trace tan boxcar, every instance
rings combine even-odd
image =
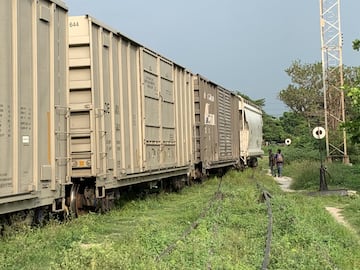
[[[202,173],[206,173],[210,170],[231,166],[239,162],[239,140],[234,139],[239,133],[239,127],[238,122],[233,119],[238,117],[238,113],[234,115],[234,105],[232,99],[233,94],[229,91],[197,74],[194,87],[195,105],[196,133],[196,139],[195,160],[198,171]]]
[[[1,42],[0,51],[1,64],[0,69],[0,147],[1,151],[0,170],[0,214],[47,205],[53,204],[54,210],[61,210],[64,205],[64,189],[62,184],[66,182],[67,168],[66,119],[67,107],[67,9],[63,2],[52,0],[30,0],[26,1],[10,0],[0,0],[0,38]]]
[[[262,126],[262,111],[247,101],[231,92],[199,75],[195,77],[194,90],[195,114],[196,127],[195,134],[196,147],[195,150],[195,160],[197,172],[201,175],[206,174],[211,171],[233,166],[243,166],[249,163],[255,165],[256,157],[261,156]]]
[[[106,189],[159,179],[172,176],[180,176],[188,174],[192,163],[192,129],[194,125],[193,92],[192,93],[193,76],[190,72],[158,54],[133,41],[89,16],[70,17],[69,21],[70,107],[70,151],[72,160],[71,175],[73,182],[96,180],[96,196],[101,197]]]

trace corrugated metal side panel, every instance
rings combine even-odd
[[[73,176],[77,177],[84,176],[92,176],[105,179],[119,178],[125,175],[142,172],[144,159],[142,149],[143,144],[142,135],[142,113],[140,89],[140,62],[139,55],[140,47],[114,32],[90,17],[70,17],[70,105],[72,109],[71,124],[72,149],[73,161],[78,161],[73,168]],[[79,166],[80,162],[84,166]]]
[[[13,14],[11,1],[0,1],[0,18],[2,18],[0,26],[0,39],[2,42],[0,49],[0,58],[2,61],[0,67],[0,87],[1,91],[0,100],[0,144],[1,152],[6,154],[1,154],[0,171],[0,196],[13,193],[15,186],[15,182],[12,168],[18,165],[14,161],[13,149],[14,147],[14,131],[12,119],[16,116],[13,113],[14,107],[13,103],[15,86],[16,81],[13,79],[16,74],[14,74],[14,66],[13,59],[15,56],[13,48],[13,31],[10,30],[13,28],[13,20],[12,16]]]
[[[231,121],[232,147],[232,157],[236,159],[240,159],[240,136],[241,116],[241,112],[239,109],[239,97],[236,95],[232,94],[231,97]]]
[[[241,156],[246,159],[250,157],[257,157],[263,155],[263,151],[261,148],[263,138],[262,135],[262,127],[263,123],[262,118],[262,113],[260,109],[255,106],[250,104],[248,101],[241,97],[239,97],[238,107],[241,114],[241,128],[240,132],[241,148]]]
[[[143,91],[144,95],[143,99],[144,113],[144,136],[145,150],[144,148],[145,156],[145,164],[146,169],[155,169],[159,167],[160,163],[161,131],[161,102],[159,94],[160,88],[159,84],[160,78],[157,57],[153,54],[143,50],[141,54],[142,65],[142,69]]]
[[[112,90],[112,94],[104,102],[109,103],[110,113],[107,117],[112,117],[111,124],[108,120],[105,131],[109,133],[107,143],[107,151],[112,151],[113,153],[108,160],[108,169],[113,172],[114,177],[119,177],[143,171],[142,133],[141,110],[140,84],[139,65],[139,47],[125,39],[112,33],[112,38],[110,39],[111,49],[109,56],[110,70],[110,82],[109,86]],[[113,127],[110,131],[110,123]]]
[[[93,70],[92,53],[91,30],[89,20],[85,17],[69,17],[69,84],[70,132],[69,148],[71,159],[71,177],[84,177],[96,175],[96,157],[92,154],[97,151],[95,143],[95,130],[94,117],[95,113],[93,86]]]
[[[176,113],[176,145],[177,161],[179,166],[189,166],[194,163],[193,158],[193,149],[194,139],[193,135],[194,127],[194,113],[193,76],[194,75],[182,68],[175,66],[174,73],[175,101]]]
[[[67,119],[68,109],[68,28],[66,27],[68,23],[68,15],[67,11],[58,8],[55,14],[55,20],[59,23],[55,27],[55,51],[54,49],[55,58],[58,62],[55,66],[55,85],[58,85],[58,88],[55,87],[55,109],[56,107],[54,124],[55,138],[56,145],[55,146],[55,158],[58,165],[56,175],[57,179],[68,181],[68,171],[69,165],[67,144],[68,142],[68,123]]]
[[[161,149],[160,147],[161,153],[160,157],[161,167],[166,168],[177,166],[178,164],[176,149],[177,140],[176,135],[176,119],[175,115],[176,105],[177,100],[175,100],[174,69],[173,63],[167,61],[159,57],[160,86],[161,106]]]
[[[202,161],[204,169],[205,168],[209,167],[211,163],[219,160],[218,128],[217,118],[218,112],[217,86],[201,77],[202,76],[197,76],[194,87],[195,118],[195,137],[196,144],[195,157],[195,161],[198,162]]]
[[[173,64],[165,59],[143,48],[142,53],[142,69],[144,101],[144,107],[145,131],[144,135],[146,158],[145,168],[149,170],[172,167],[177,165],[175,123],[175,102]]]
[[[262,141],[262,114],[260,110],[248,104],[245,104],[245,120],[249,129],[248,151],[249,156],[258,156],[263,154],[263,150],[261,149]]]
[[[7,0],[0,3],[0,14],[2,21],[0,28],[0,35],[2,42],[0,49],[0,57],[2,61],[0,68],[0,86],[3,90],[0,99],[0,147],[3,154],[0,164],[0,196],[25,193],[42,189],[45,190],[38,197],[45,196],[50,199],[46,201],[39,201],[39,204],[51,202],[51,196],[59,196],[49,191],[58,189],[58,184],[65,181],[66,173],[66,139],[58,137],[61,132],[63,136],[66,132],[66,68],[66,58],[67,37],[66,33],[67,13],[63,6],[59,7],[52,1],[13,1]]]
[[[219,143],[219,160],[227,160],[232,158],[232,141],[231,124],[232,126],[231,94],[230,92],[224,89],[218,88],[218,100],[219,104],[218,115],[218,121]]]
[[[50,38],[45,28],[45,22],[36,20],[36,27],[40,34],[44,34],[44,39],[43,43],[48,46],[43,53],[42,60],[37,63],[39,67],[36,67],[34,56],[36,57],[38,53],[38,49],[34,43],[32,32],[32,24],[34,19],[32,2],[26,1],[18,6],[18,12],[23,15],[17,17],[18,30],[17,35],[17,66],[16,99],[17,103],[16,107],[17,122],[14,127],[14,131],[18,133],[19,138],[15,144],[18,142],[18,173],[19,181],[17,189],[19,193],[29,191],[28,186],[32,184],[33,175],[37,173],[35,168],[40,161],[47,157],[49,145],[48,131],[49,117],[46,112],[50,112],[49,103],[50,74],[49,71],[50,57],[49,52],[50,48]],[[40,141],[47,143],[42,145],[43,149],[38,152],[36,146],[38,144],[36,135],[33,132],[43,131],[38,134]],[[37,89],[39,94],[44,93],[44,86],[49,86],[45,94],[43,102],[38,103]],[[43,81],[37,81],[37,72],[45,72],[41,75],[47,75]],[[37,117],[44,117],[44,123],[37,121]],[[25,70],[29,70],[33,72],[26,73]],[[46,66],[45,71],[40,70]]]
[[[244,99],[240,97],[239,96],[239,100],[238,104],[240,115],[241,113],[240,120],[240,156],[246,160],[247,156],[248,158],[249,137],[249,126],[245,118],[245,114]]]
[[[113,164],[108,164],[113,166],[113,177],[119,177],[121,173],[125,172],[125,166],[122,166],[121,162],[122,158],[122,152],[123,148],[121,144],[122,140],[121,135],[122,130],[120,108],[122,108],[122,96],[120,92],[121,90],[121,72],[121,43],[113,34],[111,41],[111,49],[112,53],[111,66],[112,77],[113,77],[111,86],[112,88],[113,103],[112,105],[111,112],[113,116],[113,130],[112,139],[113,143],[112,147],[113,155]]]
[[[110,89],[104,89],[102,86],[105,80],[103,76],[109,72],[103,64],[102,30],[101,26],[96,25],[91,22],[90,37],[91,58],[92,64],[92,87],[91,89],[93,97],[93,113],[91,121],[95,120],[93,124],[94,143],[92,147],[93,165],[92,163],[93,175],[100,177],[106,177],[106,159],[107,153],[105,149],[105,145],[106,133],[104,125],[105,112],[104,91],[108,91]]]
[[[123,147],[122,151],[121,166],[124,173],[129,174],[140,172],[144,170],[143,162],[144,158],[143,148],[142,113],[140,87],[140,59],[139,61],[140,48],[135,44],[133,44],[125,40],[122,40],[121,45],[121,55],[120,57],[122,62],[121,69],[121,86],[120,97],[121,101],[120,105],[121,123],[121,132],[122,136],[121,147]]]

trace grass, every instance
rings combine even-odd
[[[344,189],[357,191],[357,195],[350,197],[342,197],[334,196],[322,199],[324,206],[334,206],[343,209],[342,213],[355,230],[360,234],[360,200],[359,196],[360,190],[360,183],[359,179],[360,173],[360,165],[355,165],[351,166],[338,163],[325,164],[326,169],[326,177],[329,190]],[[302,190],[315,191],[319,189],[319,178],[320,180],[319,164],[305,160],[300,162],[293,163],[287,166],[284,174],[291,176],[294,181],[291,188],[298,190]]]
[[[324,165],[326,169],[326,178],[328,185],[329,189],[346,189],[355,190],[360,192],[360,182],[358,178],[360,174],[360,166],[358,165],[351,166],[338,163],[325,163]],[[297,189],[314,190],[319,189],[320,169],[320,163],[315,162],[306,160],[293,163],[289,164],[284,167],[284,174],[290,176],[294,179],[294,183],[292,188]]]
[[[243,173],[230,172],[223,179],[221,194],[210,205],[209,202],[217,190],[219,179],[215,178],[198,185],[186,188],[180,193],[153,195],[141,200],[128,201],[122,208],[102,215],[94,214],[83,216],[66,224],[51,224],[42,229],[34,229],[13,235],[3,240],[0,246],[0,269],[173,269],[260,269],[263,260],[268,221],[266,205],[259,201],[260,193],[259,185],[266,188],[272,194],[273,222],[273,239],[269,269],[348,269],[360,269],[360,244],[354,234],[335,222],[329,214],[324,210],[322,198],[304,196],[300,194],[284,194],[272,178],[264,175],[265,166],[260,164],[259,170],[248,170]],[[158,261],[158,256],[171,244],[176,248]],[[186,237],[181,237],[195,220],[199,225]],[[208,213],[204,218],[197,220],[206,208]],[[353,199],[353,209],[358,208],[357,199]],[[348,204],[348,201],[332,202]]]

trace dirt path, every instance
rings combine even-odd
[[[292,179],[289,177],[283,176],[281,177],[274,177],[274,180],[279,184],[281,189],[286,192],[295,192],[294,190],[290,189],[291,183],[292,183]],[[270,175],[271,175],[270,170],[269,170],[267,174]]]
[[[290,188],[292,181],[293,180],[289,177],[283,176],[281,177],[274,177],[275,181],[279,184],[281,189],[286,192],[296,192],[292,189],[290,189]]]
[[[334,217],[336,221],[343,225],[354,232],[356,232],[355,231],[347,221],[346,221],[341,213],[342,209],[334,207],[325,207],[328,212]]]
[[[335,220],[346,227],[350,230],[354,232],[356,232],[355,231],[347,221],[346,221],[341,213],[342,209],[334,207],[325,207],[325,208],[331,215]],[[274,177],[274,180],[279,184],[281,189],[286,192],[295,192],[295,190],[291,189],[290,188],[292,181],[293,180],[289,177],[284,176],[282,177]],[[270,174],[270,170],[268,174],[269,176]]]

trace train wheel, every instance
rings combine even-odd
[[[78,197],[80,196],[79,193],[79,185],[77,184],[73,184],[73,185],[70,192],[70,206],[69,208],[70,212],[70,216],[75,218],[78,217],[79,213],[79,201]]]

